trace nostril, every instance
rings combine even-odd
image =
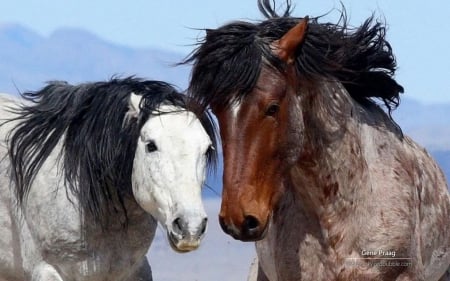
[[[200,229],[200,235],[204,234],[206,230],[207,226],[207,223],[208,219],[206,218],[204,218],[201,224]]]
[[[173,222],[172,224],[173,230],[175,233],[182,234],[182,228],[183,230],[182,222],[181,218],[176,218]]]
[[[259,220],[255,217],[251,215],[246,215],[244,219],[244,223],[243,225],[245,229],[249,231],[253,231],[257,229],[258,228],[260,224]]]

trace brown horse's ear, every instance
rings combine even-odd
[[[297,48],[304,40],[306,33],[308,22],[308,16],[304,17],[298,24],[293,27],[281,38],[273,43],[273,49],[276,55],[282,60],[288,64],[292,64],[295,60],[295,55]]]

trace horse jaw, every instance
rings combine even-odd
[[[166,230],[169,242],[173,249],[179,252],[186,252],[196,249],[204,235],[206,227],[206,215],[201,198],[201,188],[205,179],[206,162],[205,153],[210,145],[211,141],[199,121],[194,114],[172,106],[161,106],[159,110],[167,113],[152,116],[143,126],[137,146],[132,175],[133,193],[136,200],[143,209],[157,219]],[[152,140],[157,147],[157,151],[149,152],[145,146]]]

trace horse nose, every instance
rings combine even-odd
[[[219,216],[219,223],[222,229],[225,233],[230,235],[234,237],[237,236],[239,236],[239,230],[235,229],[231,223],[231,225],[225,222],[225,220],[224,216],[220,215]]]
[[[201,220],[200,224],[196,227],[195,226],[195,230],[191,231],[190,227],[187,221],[182,217],[177,217],[177,218],[173,220],[172,225],[173,232],[177,234],[183,239],[193,236],[198,237],[202,236],[206,231],[208,219],[206,217]]]
[[[230,235],[234,238],[238,240],[247,241],[255,241],[261,239],[264,232],[264,228],[261,223],[259,219],[255,216],[251,215],[244,215],[241,223],[236,224],[231,221],[226,220],[225,216],[219,215],[219,222],[221,227],[224,232]]]
[[[199,246],[203,236],[206,231],[207,223],[207,218],[204,216],[196,216],[188,220],[181,216],[174,219],[170,228],[167,233],[170,244],[175,251],[180,252],[188,252],[197,249]]]
[[[186,228],[186,222],[180,217],[178,217],[172,222],[172,226],[173,232],[181,236],[184,236],[183,233]]]

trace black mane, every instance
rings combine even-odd
[[[188,56],[183,63],[193,63],[189,92],[205,109],[208,105],[223,104],[229,104],[244,97],[255,86],[262,66],[267,65],[282,71],[285,67],[284,63],[274,56],[270,49],[270,43],[282,37],[287,31],[298,23],[302,19],[290,16],[292,7],[290,1],[286,1],[286,9],[282,16],[278,15],[271,6],[271,0],[260,0],[258,4],[260,10],[267,19],[261,22],[253,23],[238,21],[227,24],[214,30],[207,29],[205,38],[199,43],[199,47]],[[390,112],[394,108],[399,105],[399,94],[404,90],[393,78],[396,67],[395,59],[389,44],[385,39],[385,26],[379,22],[374,23],[373,16],[369,18],[358,28],[348,28],[345,10],[341,15],[341,19],[338,24],[326,23],[319,23],[319,18],[310,19],[304,43],[297,49],[296,67],[300,76],[312,80],[322,79],[326,78],[339,80],[355,100],[360,101],[377,98],[382,100]]]
[[[187,108],[187,97],[177,92],[170,84],[159,81],[146,81],[131,77],[123,79],[112,79],[106,82],[87,83],[74,86],[63,82],[52,82],[39,91],[22,93],[22,97],[30,103],[17,110],[18,117],[10,121],[19,121],[19,125],[9,135],[9,153],[18,202],[23,204],[36,174],[44,162],[58,143],[62,144],[61,156],[64,169],[64,178],[68,188],[79,200],[80,212],[88,212],[104,227],[106,223],[105,219],[113,212],[122,214],[126,225],[127,217],[124,201],[126,196],[131,196],[131,177],[134,157],[140,130],[152,113],[163,103]],[[130,93],[142,96],[140,116],[128,117]],[[215,146],[215,125],[207,112],[199,118]],[[208,156],[208,164],[214,163],[216,158],[215,151],[211,150]]]

